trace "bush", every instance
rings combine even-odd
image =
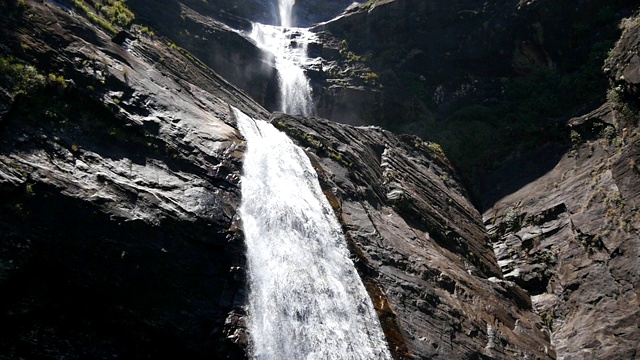
[[[2,82],[7,84],[11,92],[15,95],[21,93],[26,93],[43,86],[46,81],[45,77],[33,66],[9,56],[0,58],[0,77],[2,78]]]
[[[379,79],[379,75],[373,72],[368,72],[364,74],[360,77],[368,84],[376,84]]]
[[[108,3],[109,5],[103,7],[106,11],[107,17],[112,24],[120,26],[125,27],[129,26],[133,21],[135,17],[133,13],[127,8],[123,1],[119,1],[109,0]]]

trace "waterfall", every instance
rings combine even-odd
[[[257,23],[253,23],[252,30],[250,36],[260,48],[269,52],[274,55],[274,65],[278,74],[280,93],[280,110],[286,113],[307,116],[312,115],[313,108],[310,83],[302,67],[311,60],[307,57],[307,44],[315,38],[315,34],[305,28],[298,28],[292,27],[292,8],[295,0],[278,0],[281,27]]]
[[[266,122],[253,120],[238,110],[233,109],[240,130],[247,140],[248,148],[245,156],[242,180],[242,201],[239,211],[243,224],[246,239],[250,289],[248,319],[253,357],[260,360],[301,359],[347,359],[352,360],[391,359],[384,337],[371,301],[350,259],[344,236],[332,210],[320,187],[316,174],[307,156],[285,135]]]
[[[280,25],[283,27],[289,28],[293,26],[293,7],[295,3],[295,0],[278,0],[278,7],[280,19]]]

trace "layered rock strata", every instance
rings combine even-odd
[[[516,357],[555,358],[540,318],[532,313],[530,298],[517,284],[502,279],[479,214],[468,200],[448,162],[436,145],[412,136],[398,136],[376,127],[353,127],[319,119],[308,119],[275,113],[271,121],[306,148],[336,213],[343,225],[358,267],[371,294],[396,358],[492,358],[507,359]]]

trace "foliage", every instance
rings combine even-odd
[[[377,73],[373,72],[368,72],[361,75],[361,78],[368,84],[375,84],[377,83],[379,79],[379,75]]]
[[[72,0],[75,7],[82,11],[85,16],[93,23],[110,32],[111,33],[116,33],[115,27],[108,21],[104,19],[97,15],[95,11],[88,5],[82,0]]]
[[[299,141],[304,146],[313,148],[319,153],[325,155],[334,160],[347,167],[352,167],[353,163],[348,159],[339,151],[321,139],[312,134],[306,133],[296,128],[289,127],[283,119],[282,119],[272,123],[275,127],[284,132],[289,136]]]
[[[366,10],[368,10],[375,5],[378,1],[379,0],[370,0],[368,1],[362,5],[362,8]]]
[[[576,131],[575,130],[571,130],[570,132],[570,136],[571,142],[574,147],[580,144],[582,140],[581,137],[581,135]]]
[[[403,85],[407,89],[407,93],[411,95],[413,98],[417,99],[429,107],[435,107],[433,96],[434,90],[430,89],[424,80],[423,81],[424,77],[416,73],[410,72],[403,72],[397,75],[398,79]]]
[[[137,24],[132,25],[132,26],[134,29],[135,30],[142,34],[147,35],[152,37],[155,36],[155,32],[149,28],[149,27]]]
[[[35,93],[45,91],[51,94],[53,89],[56,93],[60,93],[67,88],[67,82],[63,76],[50,73],[46,75],[41,73],[35,66],[15,57],[10,56],[6,57],[0,57],[0,86],[7,90],[10,95],[15,96],[22,95],[29,96]]]
[[[42,86],[46,83],[46,78],[33,66],[19,60],[11,56],[0,58],[0,77],[2,77],[2,82],[7,84],[13,94],[26,93]]]
[[[553,322],[555,315],[555,309],[550,309],[540,312],[540,316],[548,329],[552,329]]]
[[[627,92],[624,86],[620,85],[617,85],[610,88],[607,93],[607,99],[613,106],[619,112],[634,126],[640,123],[640,107],[638,106],[637,97]]]
[[[107,0],[105,5],[104,2],[101,7],[101,12],[106,14],[107,18],[110,22],[112,24],[124,27],[129,26],[133,21],[135,17],[133,13],[127,8],[124,1],[114,0]]]
[[[65,89],[67,85],[65,79],[62,75],[56,75],[51,73],[47,75],[48,84],[61,89]]]
[[[346,40],[342,40],[339,50],[339,53],[346,59],[348,63],[361,62],[363,59],[363,57],[354,53],[354,52],[349,50],[347,41]]]
[[[442,148],[439,144],[432,142],[425,142],[427,147],[431,152],[436,154],[442,157],[446,157],[444,150]]]
[[[179,48],[176,44],[171,41],[168,41],[167,44],[171,49],[175,50],[179,50]]]
[[[74,6],[83,12],[83,13],[91,22],[112,33],[116,33],[118,27],[128,27],[133,21],[135,16],[131,10],[127,8],[125,0],[89,0],[89,5],[83,0],[73,0]]]
[[[506,230],[515,231],[519,230],[521,223],[519,210],[515,208],[510,208],[505,214],[502,220]]]

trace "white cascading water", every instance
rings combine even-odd
[[[315,34],[305,28],[292,27],[292,10],[295,0],[278,0],[280,26],[274,26],[257,23],[253,23],[251,37],[261,49],[268,51],[274,55],[274,65],[278,73],[280,92],[280,110],[289,114],[311,116],[313,111],[310,83],[304,72],[302,66],[311,60],[307,57],[307,47],[310,41],[315,39]]]
[[[278,7],[280,20],[280,24],[282,27],[289,28],[293,26],[293,7],[295,3],[295,0],[278,0]]]
[[[237,109],[233,109],[240,130],[247,140],[248,148],[245,155],[242,182],[242,202],[239,210],[246,238],[250,288],[248,322],[253,358],[261,360],[317,359],[352,360],[391,359],[379,322],[371,301],[349,255],[344,236],[332,210],[320,187],[315,171],[305,153],[284,134],[267,122],[254,120]]]

